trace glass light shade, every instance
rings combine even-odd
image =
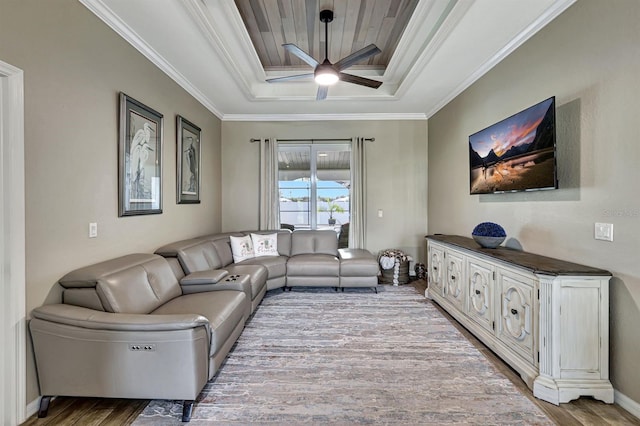
[[[315,72],[314,78],[317,84],[322,85],[331,85],[336,83],[339,79],[337,72],[329,65],[325,65],[323,64],[318,66]]]

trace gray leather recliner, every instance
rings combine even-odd
[[[41,395],[39,417],[46,416],[51,395],[95,397],[184,400],[183,421],[190,421],[193,402],[204,386],[216,373],[241,332],[251,310],[246,293],[249,279],[228,275],[225,270],[209,276],[207,282],[216,281],[218,286],[207,285],[199,292],[197,282],[186,283],[190,291],[184,292],[167,260],[155,254],[133,254],[75,270],[58,281],[63,288],[63,303],[42,306],[33,310],[29,326],[33,343]]]

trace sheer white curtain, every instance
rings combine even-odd
[[[277,139],[260,139],[260,199],[259,230],[275,230],[280,229],[279,214],[279,199],[278,176],[278,144]]]
[[[351,175],[350,214],[349,237],[349,248],[365,248],[366,208],[366,172],[365,139],[361,137],[352,138],[351,157],[351,163],[350,167]]]

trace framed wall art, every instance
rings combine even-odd
[[[200,177],[201,129],[178,114],[177,119],[177,180],[177,187],[176,191],[178,204],[200,203]]]
[[[163,131],[163,115],[123,93],[120,93],[119,151],[119,217],[126,216],[162,213],[162,153]]]

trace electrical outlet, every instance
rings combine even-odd
[[[379,209],[377,213],[378,213],[378,218],[383,218],[383,210],[381,209]]]
[[[596,240],[613,241],[613,224],[605,223],[595,223],[595,230],[594,237]]]
[[[97,227],[97,223],[89,223],[89,238],[96,238],[97,236],[98,231]]]

